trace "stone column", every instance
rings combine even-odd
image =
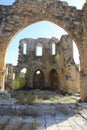
[[[1,70],[2,67],[0,65],[0,91],[3,91],[4,89],[4,73],[2,69]]]
[[[9,42],[8,37],[10,38],[8,35],[6,36],[3,35],[1,30],[0,39],[0,89],[1,91],[5,89],[4,87],[5,79],[6,68],[5,67],[5,60],[6,56],[5,58],[6,53],[7,45],[8,47],[7,43]],[[7,34],[7,33],[6,32],[6,34]]]
[[[17,71],[15,73],[15,79],[17,79],[19,77],[20,73],[21,72]]]
[[[48,88],[49,88],[49,72],[47,71],[46,73],[46,70],[44,74],[45,80],[45,86],[43,87]]]
[[[32,88],[33,88],[33,76],[30,77],[30,82],[29,87]]]
[[[3,52],[0,47],[0,89],[1,91],[4,90],[4,80],[5,74],[4,61],[4,57]]]
[[[29,75],[27,75],[27,87],[32,88],[33,88],[33,75],[34,73],[33,72],[29,72]]]
[[[79,59],[81,59],[80,63],[81,67],[81,75],[80,73],[81,79],[81,100],[87,102],[87,51],[85,47],[84,47],[81,53],[81,58]]]
[[[83,11],[83,17],[82,21],[83,29],[82,41],[81,45],[80,49],[81,47],[80,52],[80,58],[81,62],[80,60],[81,70],[81,100],[87,102],[87,4],[86,4],[85,4],[82,11]],[[87,1],[85,2],[87,3]]]

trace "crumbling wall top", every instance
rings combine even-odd
[[[48,0],[17,0],[13,3],[16,4],[20,4],[33,3],[45,3],[50,4],[51,3],[58,2],[60,4],[61,3],[66,6],[68,6],[68,3],[64,1],[65,2],[62,2],[58,0],[53,0],[55,1],[51,0],[47,1]]]

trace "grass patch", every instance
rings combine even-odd
[[[58,96],[53,96],[48,99],[51,101],[59,101],[60,99],[60,97]]]
[[[52,95],[52,93],[50,94],[47,92],[43,92],[43,90],[41,94],[41,91],[37,93],[37,90],[35,94],[35,90],[34,92],[29,91],[31,92],[25,91],[27,92],[21,91],[17,91],[13,93],[12,96],[14,98],[18,101],[19,104],[30,104],[39,103],[46,102],[50,102],[54,103],[52,102],[66,103],[70,103],[70,102],[74,103],[77,101],[70,96],[68,96],[58,95],[53,93]]]
[[[17,103],[22,104],[32,104],[35,100],[35,96],[27,93],[19,92],[14,93],[12,94],[12,98],[15,98],[17,101]]]
[[[69,102],[75,103],[77,101],[69,96],[66,96],[60,99],[60,101],[64,103],[71,103]]]

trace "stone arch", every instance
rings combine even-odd
[[[27,72],[27,69],[25,67],[21,69],[20,72],[21,73],[24,75],[20,75],[24,77],[25,77]]]
[[[19,72],[19,78],[18,76],[19,84],[19,88],[22,88],[26,86],[27,81],[26,76],[27,72],[27,68],[23,67],[25,68],[22,68]]]
[[[4,70],[5,68],[3,67],[5,63],[5,56],[6,50],[9,44],[9,43],[16,34],[24,28],[38,21],[46,20],[52,22],[61,27],[70,35],[77,45],[80,53],[81,65],[81,89],[81,94],[82,100],[83,100],[87,101],[87,92],[84,90],[86,90],[87,78],[87,59],[86,57],[87,53],[86,48],[87,38],[87,28],[86,24],[87,16],[87,1],[82,10],[78,10],[74,7],[68,6],[68,4],[61,2],[57,0],[52,1],[52,0],[47,1],[45,0],[43,1],[29,0],[24,1],[16,0],[16,2],[11,6],[4,6],[0,5],[0,20],[0,43],[0,56],[2,60],[0,62],[0,87],[3,91],[4,87]]]
[[[49,89],[54,90],[58,90],[59,88],[59,87],[58,74],[56,70],[57,69],[52,69],[49,74]]]
[[[28,70],[28,66],[24,65],[20,65],[22,66],[14,66],[14,68],[15,78],[19,77],[20,76],[20,72],[24,69],[26,69],[26,74]]]
[[[77,38],[76,37],[74,33],[76,33],[75,29],[73,33],[73,30],[71,28],[75,26],[76,26],[76,30],[77,28],[77,24],[75,23],[73,23],[72,19],[77,20],[76,19],[75,13],[77,14],[77,18],[79,14],[77,9],[74,7],[69,7],[68,4],[55,0],[56,1],[52,1],[50,0],[48,3],[47,1],[43,3],[44,2],[38,2],[37,0],[37,2],[33,0],[34,1],[27,2],[29,1],[27,1],[23,3],[23,0],[22,3],[20,1],[16,1],[12,7],[12,9],[11,14],[7,14],[9,15],[9,21],[8,20],[7,18],[7,26],[9,27],[5,29],[9,32],[8,34],[8,36],[11,31],[10,37],[11,36],[10,38],[9,36],[8,42],[10,41],[13,36],[14,36],[20,31],[26,27],[36,22],[46,20],[51,22],[61,27],[62,28],[71,35],[74,40],[76,41]],[[21,17],[19,13],[17,14],[17,9],[18,11],[19,12],[20,12],[21,9],[21,15],[22,13]],[[5,8],[10,12],[11,9],[6,7]],[[1,31],[3,36],[3,31],[4,31],[3,28],[3,26]],[[79,27],[81,23],[80,22],[82,21],[79,21],[78,25]],[[41,7],[39,9],[38,6],[40,3]],[[35,3],[35,7],[33,7],[33,2]],[[11,21],[13,21],[13,24],[9,23]],[[28,13],[28,15],[25,13],[29,12],[31,13]],[[67,12],[70,12],[68,15]],[[21,5],[20,7],[17,5]],[[62,9],[61,11],[61,7],[63,7]],[[70,18],[71,16],[72,18],[71,20]],[[16,23],[15,25],[15,21],[16,19]],[[22,6],[23,8],[23,9],[21,8]],[[43,4],[45,3],[46,5]],[[63,17],[62,15],[63,12]],[[15,15],[15,19],[14,17]],[[11,27],[9,26],[11,25]],[[79,31],[78,29],[77,31]],[[29,8],[26,8],[27,7]],[[3,12],[2,13],[3,15]],[[3,19],[2,20],[3,22]]]
[[[45,83],[45,77],[43,71],[39,69],[38,69],[34,72],[33,79],[33,88],[36,89],[44,89]]]

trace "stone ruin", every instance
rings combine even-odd
[[[79,69],[79,65],[76,65],[73,58],[73,42],[71,38],[67,35],[63,35],[59,41],[57,38],[53,37],[49,39],[50,38],[40,38],[36,39],[28,38],[22,39],[20,40],[19,49],[18,62],[17,66],[13,67],[13,70],[15,74],[15,78],[19,77],[20,75],[21,70],[25,68],[26,70],[25,76],[26,82],[24,86],[23,87],[24,90],[29,89],[38,89],[45,90],[43,89],[54,90],[58,90],[63,92],[74,93],[78,93],[80,90],[80,78]],[[21,86],[21,83],[20,84]]]
[[[63,28],[72,38],[75,42],[78,48],[80,56],[80,86],[81,92],[80,90],[81,101],[87,102],[87,1],[85,1],[83,6],[82,9],[77,9],[76,7],[70,6],[65,2],[62,2],[58,0],[28,0],[15,0],[14,4],[9,6],[4,5],[0,5],[0,91],[2,91],[6,88],[4,87],[5,67],[5,58],[7,49],[9,44],[14,36],[18,34],[19,31],[37,22],[46,20],[47,21],[54,23],[59,26]]]

